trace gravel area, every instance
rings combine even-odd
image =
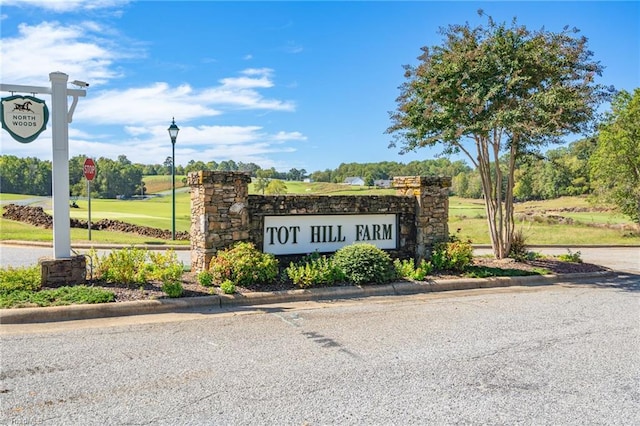
[[[512,259],[497,260],[485,257],[476,257],[473,265],[504,270],[506,276],[508,271],[513,275],[520,274],[524,275],[528,272],[533,272],[545,269],[553,274],[584,273],[607,270],[605,268],[596,264],[563,262],[552,258],[541,259],[524,262],[518,262]],[[100,282],[94,282],[87,285],[115,292],[117,302],[160,299],[167,298],[161,288],[163,283],[153,282],[142,285],[135,285],[127,286],[119,284]],[[199,284],[194,273],[184,273],[182,283],[184,290],[183,297],[192,297],[205,296],[222,293],[218,286],[206,287]],[[279,282],[269,285],[257,284],[249,288],[243,287],[237,287],[237,292],[243,294],[260,291],[275,291],[292,290],[298,288],[289,282]],[[430,280],[463,278],[463,274],[451,272],[444,272],[428,276]],[[347,286],[351,284],[340,284]]]

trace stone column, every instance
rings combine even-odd
[[[187,179],[191,189],[191,226],[190,230],[191,248],[191,270],[196,273],[208,269],[211,259],[217,251],[232,246],[234,242],[248,240],[249,236],[248,195],[248,188],[251,178],[248,173],[240,172],[224,172],[200,171],[189,173]]]
[[[78,285],[86,283],[86,259],[84,255],[80,255],[62,259],[57,259],[50,257],[43,257],[39,259],[39,263],[41,271],[41,279],[42,285],[50,287],[57,287],[65,285]]]
[[[415,177],[393,177],[393,187],[397,190],[397,195],[406,196],[414,196],[416,200],[416,247],[415,258],[417,262],[423,259],[429,259],[434,245],[439,242],[448,241],[448,220],[449,190],[451,183],[451,177],[437,177],[417,176]]]

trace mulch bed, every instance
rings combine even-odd
[[[534,272],[535,270],[544,269],[554,274],[583,273],[606,271],[607,269],[598,265],[586,263],[572,263],[551,259],[541,259],[522,262],[517,262],[512,259],[497,260],[483,257],[474,258],[474,265],[508,270],[514,270]],[[163,283],[153,282],[142,285],[122,286],[124,285],[101,282],[88,283],[92,286],[115,292],[116,302],[143,300],[163,299],[168,298],[161,288]],[[199,284],[195,273],[184,273],[182,283],[184,290],[183,297],[191,297],[206,296],[222,293],[219,287],[206,287]],[[260,291],[277,291],[298,289],[290,282],[277,282],[269,285],[256,285],[249,288],[243,287],[237,287],[237,292],[243,294]],[[429,275],[429,279],[436,280],[462,278],[463,274],[445,271],[441,273]]]

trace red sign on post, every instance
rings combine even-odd
[[[94,162],[91,158],[87,158],[84,163],[83,170],[84,175],[87,180],[90,181],[94,179],[96,172],[96,167]]]

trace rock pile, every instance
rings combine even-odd
[[[10,204],[4,207],[3,218],[22,222],[44,228],[52,228],[53,224],[53,220],[52,216],[44,212],[43,207],[21,206],[14,204]],[[102,230],[120,232],[134,233],[142,236],[161,239],[171,239],[172,235],[170,230],[164,230],[150,227],[135,225],[116,220],[107,219],[103,219],[97,222],[92,222],[91,227],[94,230]],[[73,228],[79,228],[88,229],[88,222],[85,220],[70,218],[70,226]],[[176,233],[176,240],[189,240],[190,236],[188,232],[180,231]]]

